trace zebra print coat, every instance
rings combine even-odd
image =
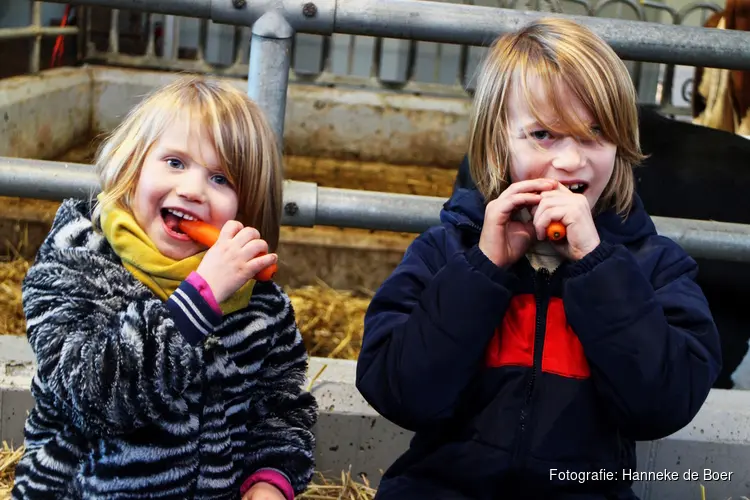
[[[242,483],[257,470],[271,468],[285,475],[298,495],[312,478],[314,463],[314,437],[311,431],[318,412],[314,398],[302,389],[308,360],[289,299],[275,283],[258,283],[248,308],[224,317],[218,316],[187,281],[164,303],[122,266],[103,235],[94,232],[88,216],[90,204],[67,199],[60,207],[49,233],[23,283],[23,301],[27,322],[27,336],[39,364],[31,388],[36,403],[25,424],[26,452],[17,468],[12,499],[26,499],[238,499]],[[213,330],[208,337],[201,332],[200,324]]]

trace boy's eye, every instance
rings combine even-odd
[[[597,126],[592,126],[591,131],[596,135],[601,135],[602,131],[601,132],[601,127]]]
[[[169,158],[171,159],[167,159],[167,162],[171,168],[182,168],[183,166],[182,162],[180,160],[173,158]]]
[[[537,140],[543,140],[551,138],[551,136],[548,131],[542,130],[538,130],[530,133],[530,136]]]

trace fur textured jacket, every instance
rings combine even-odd
[[[318,413],[315,399],[302,389],[307,367],[307,356],[288,296],[274,283],[257,283],[248,308],[223,317],[218,316],[187,281],[164,303],[123,267],[105,238],[92,228],[89,203],[67,199],[60,207],[50,231],[22,285],[28,339],[39,363],[31,388],[36,403],[25,424],[26,452],[17,468],[12,499],[227,499],[238,500],[242,482],[258,471],[272,469],[284,475],[299,495],[313,476],[315,439],[311,431]]]

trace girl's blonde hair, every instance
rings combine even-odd
[[[245,225],[255,227],[273,252],[278,244],[282,206],[282,159],[274,133],[260,108],[244,93],[225,81],[212,81],[196,76],[184,76],[152,93],[133,108],[101,145],[95,161],[101,184],[102,200],[95,207],[91,217],[95,227],[100,230],[101,208],[112,203],[129,210],[144,159],[156,141],[175,119],[197,120],[208,133],[220,160],[220,166],[238,195],[238,220]]]
[[[627,214],[631,208],[634,189],[632,169],[646,157],[640,151],[638,123],[637,95],[625,65],[608,44],[588,29],[572,21],[560,18],[548,18],[535,21],[516,32],[499,37],[491,46],[480,70],[471,116],[468,155],[471,174],[479,190],[488,202],[496,197],[509,185],[509,163],[508,100],[511,92],[518,92],[526,101],[539,124],[552,133],[567,134],[591,140],[604,139],[616,145],[617,150],[613,174],[594,210],[614,207],[618,213]],[[589,111],[600,128],[600,137],[566,105],[562,92],[566,87]],[[559,121],[545,122],[539,110],[544,103],[549,103]],[[545,96],[533,96],[529,84],[536,79],[543,86]]]

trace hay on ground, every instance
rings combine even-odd
[[[295,312],[297,323],[310,356],[356,360],[361,349],[364,323],[364,316],[372,296],[371,292],[359,292],[335,290],[322,283],[316,286],[308,286],[287,290]]]
[[[4,333],[18,335],[25,335],[26,326],[22,307],[21,284],[29,268],[29,262],[21,258],[16,258],[9,261],[0,261],[0,334]]]
[[[23,452],[23,448],[13,449],[4,442],[0,448],[0,500],[6,500],[10,498],[10,494],[13,486],[15,467],[21,457]]]
[[[309,354],[314,356],[352,360],[356,360],[361,348],[365,313],[371,299],[372,292],[364,291],[360,292],[335,290],[321,282],[317,285],[298,288],[290,288],[286,290],[294,308],[297,322]],[[0,261],[0,334],[25,335],[25,322],[22,305],[21,284],[30,264],[27,260],[19,258],[4,262]]]
[[[314,477],[312,482],[306,491],[296,498],[307,500],[325,500],[329,499],[348,500],[373,500],[377,490],[371,486],[365,477],[362,477],[362,482],[355,480],[351,474],[351,470],[344,472],[343,470],[339,479],[335,480],[327,478],[322,474],[318,472]]]
[[[340,479],[334,480],[328,478],[319,472],[315,474],[312,482],[306,491],[296,498],[307,500],[324,500],[328,499],[351,500],[373,500],[376,491],[364,477],[362,483],[354,479],[350,470],[341,472]],[[23,453],[23,448],[14,449],[4,443],[0,450],[0,500],[9,500],[14,481],[14,470]]]

